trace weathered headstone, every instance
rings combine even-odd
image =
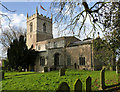
[[[82,82],[79,80],[81,79],[77,79],[74,85],[74,92],[82,92]]]
[[[48,72],[48,67],[44,67],[44,72]]]
[[[48,68],[48,72],[50,72],[50,68]]]
[[[27,72],[27,68],[26,67],[25,72]]]
[[[77,69],[77,65],[78,64],[74,63],[74,69]]]
[[[90,76],[86,79],[86,92],[91,92],[91,80],[92,80]]]
[[[59,71],[59,75],[62,76],[66,75],[65,74],[65,68],[61,68]]]
[[[70,88],[66,82],[62,82],[59,86],[57,90],[55,91],[58,92],[70,92]]]
[[[103,90],[105,89],[105,68],[101,70],[100,73],[100,89]]]
[[[50,67],[50,71],[52,71],[54,69]]]

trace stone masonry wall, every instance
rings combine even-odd
[[[77,68],[81,69],[86,68],[87,69],[91,69],[91,45],[90,44],[86,45],[88,44],[84,45],[83,45],[72,47],[67,47],[66,50],[66,55],[71,57],[71,65],[73,66],[75,62],[77,64]],[[84,65],[80,65],[79,62],[79,58],[80,56],[85,57],[85,67]],[[67,59],[67,57],[65,58]],[[68,60],[66,60],[66,61],[67,61]]]

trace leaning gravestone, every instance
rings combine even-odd
[[[59,86],[57,90],[55,91],[58,92],[70,92],[70,88],[66,82],[62,82]]]
[[[61,68],[59,71],[59,75],[62,76],[66,75],[65,74],[65,68]]]
[[[74,92],[82,92],[82,83],[79,78],[78,80],[77,78],[77,80],[74,85]]]
[[[89,76],[86,80],[86,92],[91,92],[91,77]]]

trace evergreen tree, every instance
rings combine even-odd
[[[13,69],[18,70],[18,68],[19,66],[23,68],[27,68],[29,65],[34,65],[34,62],[37,55],[37,52],[34,50],[32,50],[32,46],[29,50],[26,45],[26,39],[25,41],[24,36],[20,36],[19,40],[16,39],[14,40],[13,41],[10,45],[10,48],[8,49],[7,58],[8,56],[9,66]]]

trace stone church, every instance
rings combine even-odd
[[[37,7],[36,9],[36,13],[29,17],[27,13],[27,35],[26,33],[27,39],[26,43],[29,49],[33,44],[33,49],[36,49],[34,50],[39,51],[39,55],[36,60],[35,63],[34,67],[34,71],[38,72],[42,72],[44,69],[44,67],[48,67],[49,70],[62,68],[63,67],[70,68],[83,69],[90,70],[94,70],[101,69],[102,66],[101,62],[98,62],[94,61],[93,50],[93,46],[92,44],[93,40],[91,39],[85,39],[82,41],[79,39],[73,36],[66,36],[57,38],[53,38],[52,29],[52,18],[47,17],[42,15],[43,14],[39,15]]]

